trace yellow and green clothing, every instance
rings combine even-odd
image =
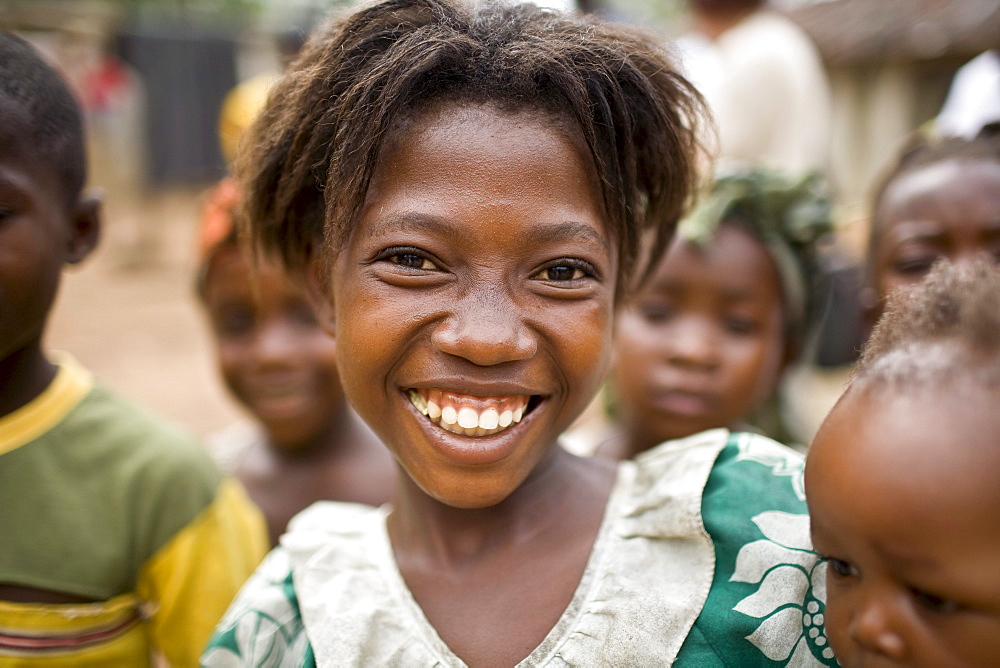
[[[27,666],[143,666],[158,652],[174,666],[194,666],[210,632],[241,585],[267,551],[265,522],[236,481],[223,477],[196,440],[97,385],[87,371],[67,357],[49,387],[34,401],[0,420],[0,584],[53,591],[95,602],[79,604],[0,603],[0,668]]]

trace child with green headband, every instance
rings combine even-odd
[[[832,230],[828,203],[815,176],[793,179],[776,172],[741,167],[719,175],[699,207],[681,225],[671,247],[621,313],[616,324],[612,395],[617,423],[614,434],[597,447],[598,454],[618,459],[631,457],[663,441],[684,437],[713,428],[738,428],[750,424],[780,440],[786,440],[773,400],[785,371],[798,359],[817,313],[816,280],[816,243]]]

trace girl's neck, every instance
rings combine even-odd
[[[40,342],[36,340],[12,353],[0,361],[0,387],[4,388],[0,395],[0,417],[5,416],[26,405],[39,396],[51,383],[57,372],[57,366],[51,363],[41,350]]]
[[[593,459],[582,459],[570,454],[557,445],[547,461],[542,463],[526,481],[501,503],[487,508],[463,509],[447,506],[428,496],[405,473],[401,472],[393,511],[388,520],[389,533],[397,556],[402,553],[424,559],[454,564],[466,560],[474,560],[516,543],[562,530],[585,507],[605,507],[613,485],[616,469],[614,463]]]

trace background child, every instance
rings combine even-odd
[[[809,454],[806,479],[814,545],[828,561],[825,598],[826,636],[842,665],[993,666],[1000,655],[1000,401],[1000,270],[984,261],[970,265],[938,264],[921,288],[890,294],[886,311],[870,338],[850,387],[820,428]]]
[[[832,230],[828,205],[815,178],[793,179],[762,169],[742,168],[718,176],[708,197],[682,225],[667,254],[623,310],[616,323],[612,391],[620,432],[599,446],[599,454],[625,459],[664,441],[719,427],[733,428],[753,422],[778,440],[790,436],[782,427],[775,395],[784,370],[798,357],[818,310],[816,242]]]
[[[223,479],[195,440],[111,394],[68,356],[51,363],[40,343],[64,265],[81,262],[95,246],[99,232],[99,202],[81,194],[86,175],[82,125],[76,102],[61,79],[26,42],[8,33],[0,33],[0,389],[0,524],[3,528],[3,548],[0,552],[0,663],[22,666],[149,665],[152,650],[160,650],[173,666],[193,666],[211,629],[246,576],[250,574],[266,549],[263,521],[236,482]]]
[[[878,319],[887,295],[900,286],[917,284],[925,277],[934,263],[940,259],[963,262],[983,252],[1000,262],[1000,124],[987,125],[974,139],[935,139],[919,136],[903,151],[876,191],[871,222],[866,276],[862,299],[870,328]]]
[[[389,499],[395,480],[395,465],[389,453],[345,401],[337,373],[334,342],[318,323],[302,284],[289,277],[279,265],[267,259],[252,260],[247,248],[238,243],[232,226],[231,207],[235,205],[235,187],[229,181],[232,198],[219,202],[207,213],[202,237],[198,292],[211,324],[221,375],[232,394],[256,420],[259,426],[236,425],[219,435],[211,445],[224,469],[237,475],[267,519],[272,546],[276,544],[291,517],[320,498],[380,505]]]
[[[206,665],[390,665],[690,665],[818,662],[801,626],[811,555],[795,456],[767,439],[716,432],[621,464],[575,457],[558,446],[558,437],[588,404],[607,371],[616,299],[632,280],[640,239],[647,233],[665,247],[693,181],[699,103],[653,38],[589,18],[572,18],[524,4],[391,0],[373,4],[319,31],[278,87],[251,133],[241,166],[248,220],[256,241],[308,276],[322,324],[335,335],[342,386],[350,402],[396,457],[401,473],[392,506],[379,509],[323,501],[301,514],[227,614],[204,657]],[[770,551],[768,536],[790,546]]]

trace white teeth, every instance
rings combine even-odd
[[[466,429],[476,429],[479,425],[479,417],[474,409],[463,407],[457,412],[458,425]]]
[[[490,430],[491,429],[495,429],[499,423],[499,415],[495,409],[489,408],[478,418],[478,426],[482,429]]]
[[[514,410],[506,409],[501,412],[495,407],[487,408],[480,413],[472,406],[441,406],[428,398],[418,390],[411,389],[406,392],[415,409],[443,429],[456,434],[474,437],[493,435],[520,421],[524,416],[527,406],[523,404]],[[500,398],[494,401],[504,401]]]

